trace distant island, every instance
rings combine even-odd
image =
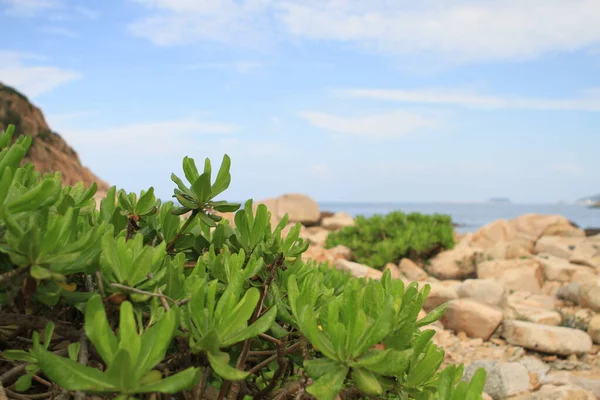
[[[496,197],[494,198],[490,198],[488,201],[488,203],[495,203],[510,204],[511,202],[509,198],[503,197]]]
[[[576,204],[586,205],[592,207],[599,207],[600,209],[600,194],[599,194],[591,196],[582,198],[577,200]]]

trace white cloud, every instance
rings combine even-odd
[[[441,104],[483,109],[504,109],[508,108],[517,109],[552,110],[573,110],[600,111],[600,92],[596,90],[588,90],[577,97],[557,100],[516,97],[484,95],[469,90],[451,89],[419,89],[413,90],[391,89],[345,89],[338,92],[346,98],[357,98],[397,102],[414,103]]]
[[[262,63],[255,61],[248,61],[240,60],[242,61],[226,62],[221,62],[199,63],[190,65],[185,68],[188,69],[213,69],[234,70],[239,73],[245,74],[250,72],[254,70],[262,68],[264,66]]]
[[[20,91],[25,95],[32,98],[51,91],[57,87],[65,83],[82,78],[82,74],[76,71],[53,66],[39,65],[44,58],[38,55],[18,52],[0,51],[0,77],[3,83],[13,87]]]
[[[54,10],[61,7],[61,1],[57,0],[0,0],[0,5],[5,5],[5,13],[10,16],[27,17],[32,17],[41,12],[45,12],[49,10]]]
[[[197,139],[209,134],[223,135],[235,132],[239,128],[233,124],[203,121],[192,118],[174,120],[137,123],[101,129],[77,129],[67,122],[63,127],[59,126],[55,128],[74,148],[115,155],[128,155],[132,157],[134,153],[145,156],[154,157],[158,155],[180,155],[198,147]]]
[[[427,117],[402,110],[398,110],[391,112],[367,115],[355,117],[346,117],[313,111],[307,111],[299,113],[299,115],[313,125],[319,128],[339,133],[372,138],[377,139],[387,139],[409,135],[421,129],[434,128],[438,125],[436,121]]]
[[[423,53],[445,56],[449,61],[466,62],[497,60],[522,60],[558,52],[569,53],[575,51],[592,49],[600,44],[600,8],[597,0],[492,0],[481,2],[466,0],[423,0],[419,2],[404,0],[240,0],[198,0],[135,0],[150,10],[149,15],[133,23],[131,28],[134,33],[161,45],[188,43],[206,40],[234,44],[248,44],[260,40],[283,40],[295,37],[317,40],[327,40],[354,44],[366,50],[394,54],[408,54]]]
[[[63,27],[52,26],[49,26],[45,27],[40,28],[43,32],[67,37],[74,38],[78,37],[78,35],[74,32],[73,31]]]

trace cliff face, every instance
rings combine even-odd
[[[32,163],[42,173],[61,171],[63,179],[63,184],[72,185],[82,180],[87,187],[96,181],[99,191],[106,191],[109,187],[107,183],[98,178],[87,168],[82,165],[75,150],[67,144],[63,138],[51,130],[47,123],[41,110],[35,106],[23,95],[12,88],[0,83],[0,129],[5,129],[10,124],[15,125],[15,138],[22,134],[33,136],[33,142],[25,160]]]

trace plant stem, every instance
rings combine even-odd
[[[166,252],[169,253],[174,249],[175,243],[181,236],[189,226],[193,219],[194,219],[198,212],[197,208],[196,210],[192,210],[192,212],[190,216],[186,221],[179,231],[175,236],[168,244],[166,248]]]
[[[116,283],[110,283],[109,286],[120,289],[128,291],[133,293],[155,297],[160,297],[158,298],[166,299],[174,303],[176,303],[176,301],[169,297],[161,293],[157,293],[149,292],[123,285]]]
[[[80,344],[80,351],[78,359],[79,364],[86,366],[88,361],[89,355],[88,343],[88,339],[84,331],[79,342]],[[75,400],[85,400],[85,393],[82,391],[77,391],[75,394]]]
[[[0,283],[4,283],[4,281],[7,281],[13,278],[26,273],[29,269],[29,267],[20,267],[7,272],[2,274],[0,274]]]

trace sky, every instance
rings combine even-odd
[[[152,186],[160,197],[168,200],[173,193],[172,172],[183,177],[182,160],[187,155],[201,165],[208,156],[216,172],[225,153],[231,157],[232,184],[222,198],[230,201],[258,200],[287,193],[303,193],[322,202],[470,202],[505,196],[517,203],[551,203],[600,193],[600,0],[233,0],[0,0],[0,81],[21,91],[42,109],[51,128],[73,145],[84,165],[110,184],[136,193]]]

